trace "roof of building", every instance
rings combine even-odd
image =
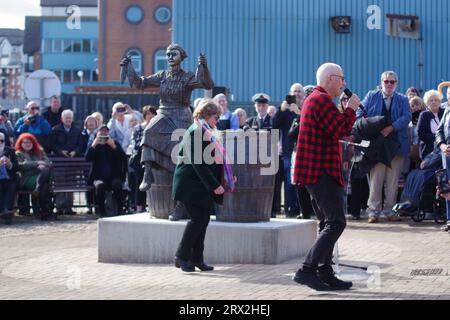
[[[24,40],[24,31],[19,29],[14,29],[0,28],[0,38],[7,38],[11,45],[15,46],[19,46],[23,44]]]
[[[25,16],[25,29],[24,42],[23,53],[32,55],[40,50],[41,40],[41,17],[37,16]]]
[[[96,0],[41,0],[40,5],[42,7],[65,7],[73,5],[76,5],[82,7],[97,7],[98,5],[98,1]]]

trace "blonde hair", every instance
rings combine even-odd
[[[87,122],[91,119],[92,119],[96,122],[97,130],[100,127],[98,119],[94,116],[92,115],[88,115],[85,119],[84,124],[84,128],[87,128]]]
[[[426,106],[422,98],[416,96],[416,97],[411,98],[409,101],[410,106],[413,105],[418,104],[420,107],[420,111],[424,111],[426,108]]]
[[[219,106],[211,99],[205,99],[200,102],[198,106],[194,112],[193,117],[198,120],[202,119],[206,119],[212,116],[219,115],[219,117],[222,113],[222,110],[220,106]]]
[[[93,112],[91,116],[95,118],[97,121],[98,127],[99,127],[104,124],[104,119],[103,115],[99,112]]]

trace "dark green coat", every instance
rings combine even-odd
[[[200,136],[203,138],[203,129],[199,127],[194,123],[187,131],[183,138],[179,155],[179,160],[174,174],[172,194],[172,198],[177,201],[207,207],[211,207],[214,202],[222,204],[223,196],[216,196],[213,191],[221,186],[221,181],[223,166],[216,164],[206,164],[202,156],[201,160],[201,164],[194,164],[194,144],[195,136]],[[202,153],[211,143],[202,139]],[[181,159],[186,159],[185,163],[180,163]],[[191,154],[185,154],[185,148],[187,153]]]

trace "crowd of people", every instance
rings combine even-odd
[[[157,114],[157,107],[145,106],[141,112],[132,109],[129,105],[118,102],[112,108],[111,120],[105,125],[103,115],[97,112],[86,117],[83,129],[74,125],[74,113],[62,107],[60,98],[56,96],[51,99],[50,106],[42,112],[35,101],[30,101],[25,108],[25,115],[14,124],[9,121],[7,110],[0,110],[0,187],[2,191],[0,213],[4,217],[11,217],[17,190],[31,190],[34,211],[44,219],[54,219],[58,213],[72,214],[73,196],[67,195],[56,201],[56,214],[49,208],[51,165],[51,157],[84,157],[93,163],[93,169],[89,179],[95,190],[96,213],[103,217],[106,213],[105,191],[111,191],[119,214],[123,213],[125,192],[129,192],[129,203],[133,212],[144,212],[146,208],[146,193],[139,190],[144,174],[142,163],[142,141],[145,129]],[[446,124],[450,119],[446,111],[450,98],[450,89],[447,94],[447,102],[443,102],[442,94],[435,90],[428,91],[422,96],[418,89],[410,87],[404,95],[397,91],[398,77],[395,72],[389,71],[382,74],[380,86],[367,94],[357,112],[356,128],[360,125],[383,126],[374,136],[386,138],[382,145],[390,149],[387,161],[372,159],[369,166],[356,162],[357,169],[349,172],[348,185],[351,194],[348,205],[349,218],[357,220],[367,214],[369,223],[376,223],[383,219],[395,222],[402,219],[392,209],[398,201],[399,181],[423,167],[422,163],[431,153],[440,151],[445,154],[450,143],[449,133]],[[256,116],[248,118],[244,107],[229,111],[227,95],[219,94],[212,100],[222,110],[217,125],[217,130],[271,130],[276,129],[280,131],[279,156],[280,169],[276,175],[272,212],[272,218],[283,213],[282,198],[284,198],[284,215],[289,218],[309,219],[315,214],[310,195],[304,185],[295,185],[292,180],[303,103],[316,87],[294,83],[288,92],[294,101],[284,101],[278,108],[271,105],[271,96],[260,92],[252,98],[255,108]],[[29,196],[19,196],[18,203],[20,214],[29,214]],[[343,93],[339,99],[338,109],[342,113],[349,98]],[[345,141],[354,141],[357,134],[353,132]],[[352,155],[346,160],[343,154],[345,160],[353,168]],[[447,168],[447,161],[444,156],[444,162],[437,165]],[[203,99],[197,99],[192,110],[201,103]],[[345,152],[352,154],[359,151],[351,148]],[[92,197],[88,194],[87,201],[94,203]],[[174,216],[173,221],[186,217]]]

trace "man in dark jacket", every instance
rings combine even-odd
[[[43,114],[42,113],[43,118],[47,120],[52,128],[62,123],[61,120],[62,113],[64,110],[61,106],[61,102],[60,97],[55,95],[51,99],[51,104]]]
[[[51,145],[53,152],[56,156],[63,157],[71,157],[71,158],[82,155],[84,150],[83,141],[80,130],[73,126],[73,122],[74,116],[72,110],[66,110],[61,114],[61,119],[62,123],[54,127],[51,136]]]
[[[267,94],[261,93],[255,95],[252,99],[255,104],[255,109],[257,113],[257,116],[249,118],[246,122],[246,125],[244,126],[244,130],[250,130],[248,129],[259,130],[270,130],[272,127],[272,118],[268,115],[268,110],[270,98]]]
[[[123,214],[123,183],[125,182],[127,170],[127,158],[119,143],[116,142],[109,137],[109,130],[107,126],[102,126],[99,131],[96,138],[86,154],[86,160],[93,163],[93,165],[88,182],[94,186],[97,207],[99,215],[103,217],[106,215],[105,194],[106,191],[112,191],[115,200],[117,204],[118,215]]]

